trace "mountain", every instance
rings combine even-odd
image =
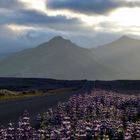
[[[110,43],[99,47],[95,49],[91,49],[91,50],[98,61],[100,61],[101,64],[105,64],[108,67],[112,69],[118,73],[119,73],[118,77],[116,77],[114,76],[115,79],[140,79],[140,40],[134,39],[127,36],[123,36],[117,40],[114,41]]]
[[[67,40],[59,36],[52,38],[49,42],[42,44],[35,48],[27,49],[18,53],[15,54],[5,59],[0,61],[0,77],[24,77],[45,78],[66,79],[73,79],[71,80],[80,79],[110,79],[114,75],[114,71],[113,71],[102,64],[96,59],[90,50],[82,48],[73,43],[69,40]]]
[[[92,49],[88,49],[82,48],[68,40],[58,36],[53,38],[48,42],[40,45],[35,48],[27,49],[9,56],[7,58],[0,60],[0,77],[17,77],[40,78],[45,78],[64,79],[68,80],[83,79],[96,80],[94,79],[100,80],[104,80],[127,79],[140,79],[140,40],[134,39],[127,36],[123,36],[116,40],[108,44]]]
[[[13,52],[9,53],[0,53],[0,60],[5,58],[11,55]]]

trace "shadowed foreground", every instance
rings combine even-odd
[[[140,136],[140,96],[123,94],[119,94],[115,92],[111,91],[107,91],[98,89],[94,89],[90,93],[86,93],[86,91],[84,95],[75,95],[70,98],[67,102],[60,103],[54,108],[48,110],[41,115],[37,115],[37,123],[35,128],[30,123],[30,116],[28,112],[26,112],[21,116],[17,127],[14,127],[12,123],[9,123],[8,128],[0,128],[0,139],[3,139],[10,140],[8,139],[21,140],[29,139],[34,140],[78,140],[121,140],[139,140]]]
[[[45,96],[41,96],[25,98],[10,100],[6,100],[0,101],[0,125],[4,124],[5,125],[11,120],[12,122],[16,122],[21,114],[26,110],[27,110],[30,112],[31,118],[31,122],[33,125],[36,118],[36,115],[39,113],[45,112],[48,108],[53,107],[59,102],[63,102],[69,99],[72,95],[77,94],[83,93],[86,91],[90,91],[93,87],[93,82],[87,81],[83,83],[82,86],[79,87],[75,90],[70,92],[62,93],[55,93]]]

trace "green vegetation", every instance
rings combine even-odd
[[[64,88],[62,89],[51,90],[46,93],[52,94],[65,93],[70,92],[75,90],[77,88]]]
[[[46,92],[42,91],[28,91],[18,92],[14,92],[4,89],[0,89],[0,100],[5,100],[18,99],[31,97],[42,96],[47,96],[53,94],[63,94],[69,92],[71,92],[77,88],[64,88],[62,89],[50,90]]]
[[[12,99],[16,99],[29,97],[40,96],[44,95],[44,94],[40,92],[36,93],[29,92],[30,93],[23,94],[21,93],[8,95],[1,96],[0,94],[0,100],[5,100]]]

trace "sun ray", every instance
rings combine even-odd
[[[26,5],[24,6],[29,9],[33,9],[39,11],[45,12],[46,10],[46,0],[18,0],[21,2]]]

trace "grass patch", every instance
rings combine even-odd
[[[62,88],[64,89],[60,89],[50,90],[46,92],[40,91],[26,92],[28,91],[22,92],[15,93],[17,92],[14,93],[13,91],[14,94],[9,94],[1,95],[0,93],[0,100],[6,100],[19,99],[32,97],[43,96],[47,96],[53,94],[62,94],[74,91],[75,90],[77,89],[75,88]]]
[[[10,95],[4,96],[0,96],[0,100],[4,100],[15,99],[24,98],[38,96],[43,96],[45,94],[41,93],[29,93],[24,95],[22,94]]]
[[[76,88],[65,88],[61,89],[57,89],[48,91],[47,93],[54,94],[65,93],[74,91]]]

